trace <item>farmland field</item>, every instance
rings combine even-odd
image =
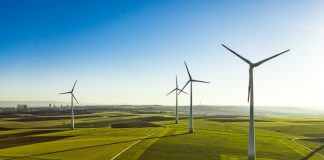
[[[114,159],[119,160],[125,159],[160,160],[186,159],[190,160],[213,159],[231,160],[238,159],[247,159],[248,118],[244,116],[217,115],[196,115],[194,120],[195,134],[188,134],[188,118],[184,113],[180,117],[180,123],[175,125],[173,115],[168,113],[138,113],[123,111],[102,111],[77,114],[75,118],[75,130],[69,130],[70,119],[68,114],[60,115],[44,115],[20,114],[0,118],[0,160],[87,160],[91,159],[106,160]],[[257,159],[264,160],[278,159],[284,160],[323,159],[324,151],[324,127],[324,119],[318,118],[298,118],[260,116],[256,118],[256,147]]]

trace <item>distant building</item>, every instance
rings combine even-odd
[[[28,112],[28,109],[26,104],[18,104],[17,109],[17,111],[22,112]]]

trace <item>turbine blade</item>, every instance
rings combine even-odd
[[[211,83],[209,82],[199,80],[191,80],[194,82],[207,83]]]
[[[176,88],[178,88],[178,84],[177,77],[176,75]]]
[[[282,52],[271,57],[265,59],[256,63],[255,62],[255,67],[256,67],[267,61],[268,61],[276,57],[289,51],[291,50],[289,49],[287,50],[286,50]]]
[[[189,79],[186,84],[184,86],[180,91],[178,94],[179,95],[189,83],[190,81]]]
[[[74,100],[78,103],[79,103],[77,99],[76,98],[73,93],[71,93]]]
[[[237,53],[232,50],[226,46],[222,44],[221,45],[234,54],[247,63],[251,65],[252,63],[248,60]]]
[[[71,92],[73,92],[77,82],[77,80],[76,80],[72,89]]]
[[[251,88],[251,73],[249,73],[249,79],[248,92],[248,104],[250,102]]]
[[[62,93],[58,93],[61,94],[67,94],[72,92],[64,92]]]
[[[184,92],[182,93],[188,94],[188,93],[179,89],[176,89],[180,92]]]
[[[168,96],[169,95],[177,89],[175,89],[173,90],[167,94],[165,95]]]
[[[190,80],[192,79],[191,76],[191,75],[187,66],[186,62],[184,61],[186,68],[187,71],[189,76]]]

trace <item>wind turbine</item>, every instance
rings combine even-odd
[[[189,129],[189,133],[193,133],[194,132],[193,125],[193,115],[192,100],[192,83],[195,82],[205,83],[209,83],[211,82],[207,82],[199,80],[192,79],[192,77],[187,66],[186,62],[184,62],[186,67],[186,69],[188,73],[189,79],[182,89],[181,90],[182,92],[184,88],[190,83],[190,114]],[[181,93],[180,91],[179,94]]]
[[[250,102],[250,113],[249,132],[249,136],[248,155],[248,159],[251,160],[255,160],[256,157],[255,152],[255,144],[254,125],[254,98],[253,79],[253,70],[256,66],[257,67],[265,62],[270,60],[276,57],[289,51],[291,50],[287,50],[275,55],[260,61],[256,63],[252,63],[252,62],[246,59],[226,46],[222,44],[223,48],[224,47],[231,52],[247,63],[248,63],[250,67],[249,70],[249,78],[248,97],[248,102]]]
[[[77,82],[77,80],[76,80],[71,91],[62,93],[58,93],[61,94],[71,94],[71,128],[73,131],[74,127],[74,113],[73,108],[74,110],[73,102],[73,98],[78,104],[78,102],[73,93],[74,90]]]
[[[167,96],[174,92],[175,90],[176,94],[176,119],[175,123],[178,124],[179,123],[178,114],[178,91],[181,92],[186,93],[184,94],[189,94],[185,92],[180,90],[178,87],[177,75],[176,77],[176,88],[174,89],[165,96]]]

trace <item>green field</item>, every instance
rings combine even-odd
[[[248,125],[247,117],[229,116],[207,116],[197,115],[194,120],[195,130],[195,134],[188,134],[188,117],[182,115],[180,119],[180,124],[174,124],[173,116],[168,114],[151,114],[124,112],[109,112],[88,113],[76,115],[76,130],[69,130],[69,124],[70,120],[68,115],[37,116],[25,114],[0,118],[0,159],[5,160],[88,160],[92,159],[101,160],[120,159],[162,160],[185,159],[189,160],[216,159],[228,160],[247,159]],[[256,147],[257,159],[263,160],[277,159],[284,160],[323,159],[320,155],[315,153],[314,150],[324,155],[323,144],[324,140],[319,137],[324,137],[324,119],[311,118],[256,117]],[[299,138],[317,138],[319,139],[297,139]]]

